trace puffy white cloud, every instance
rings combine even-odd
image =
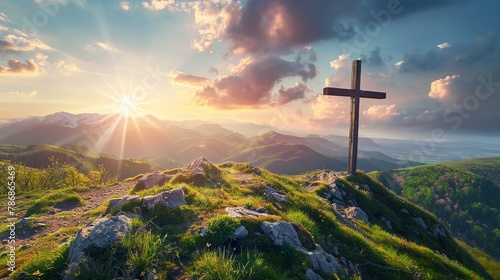
[[[343,101],[339,98],[331,96],[327,96],[320,94],[315,97],[311,103],[311,108],[314,116],[313,121],[320,122],[339,124],[348,124],[350,121],[349,110],[347,102]]]
[[[120,8],[127,11],[130,9],[130,5],[129,2],[125,1],[122,1],[120,4]]]
[[[147,9],[154,10],[162,10],[174,4],[176,2],[173,0],[150,0],[152,1],[148,1],[142,2],[143,6]]]
[[[449,100],[451,97],[453,89],[453,82],[461,76],[459,75],[455,75],[451,76],[447,76],[444,78],[436,80],[435,81],[431,83],[431,87],[430,91],[428,95],[429,97],[443,101],[444,100]]]
[[[401,114],[396,110],[396,106],[397,105],[394,104],[390,105],[376,105],[369,107],[369,109],[365,111],[363,111],[363,115],[370,117],[368,118],[383,120],[389,119],[395,116],[399,116]]]
[[[337,87],[346,86],[346,82],[350,81],[352,60],[350,54],[342,54],[337,59],[330,62],[330,66],[335,70],[334,74],[325,79],[325,86],[330,87],[328,86],[333,86]]]

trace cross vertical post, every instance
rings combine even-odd
[[[354,96],[351,96],[351,106],[350,110],[351,118],[350,132],[349,143],[349,154],[348,173],[355,176],[357,165],[358,142],[359,120],[359,115],[360,99],[359,94],[354,94]],[[360,90],[361,74],[361,60],[353,60],[352,63],[351,89],[357,92]]]
[[[387,94],[384,92],[364,91],[360,89],[361,77],[361,60],[356,60],[352,62],[352,66],[351,89],[347,89],[330,87],[325,87],[323,90],[323,95],[328,95],[350,97],[351,100],[350,105],[350,121],[351,119],[349,137],[348,173],[351,175],[355,175],[357,166],[358,141],[359,121],[360,98],[385,99]]]

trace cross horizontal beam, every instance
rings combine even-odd
[[[337,96],[354,97],[357,95],[362,98],[381,99],[386,99],[386,93],[384,92],[366,91],[361,90],[349,89],[330,87],[325,87],[323,90],[323,95]]]

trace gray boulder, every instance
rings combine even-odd
[[[295,248],[302,249],[302,245],[300,241],[297,233],[292,223],[282,221],[276,222],[271,223],[271,222],[264,221],[261,225],[261,229],[270,237],[275,245],[279,245],[288,244]]]
[[[308,252],[314,269],[320,270],[328,274],[337,273],[339,273],[341,269],[339,264],[336,258],[332,255],[326,252],[322,247],[318,245],[316,249],[312,252]]]
[[[117,242],[121,237],[126,235],[131,229],[131,219],[124,215],[113,216],[113,217],[97,219],[89,224],[78,233],[70,248],[68,258],[69,269],[63,279],[67,280],[74,278],[70,275],[77,272],[79,264],[86,258],[86,250],[94,248],[99,248],[103,249],[107,246],[111,246]]]
[[[153,209],[153,207],[157,205],[170,208],[182,206],[187,204],[184,194],[183,190],[183,186],[182,186],[175,189],[168,191],[163,192],[153,196],[147,196],[143,198],[142,202],[142,206],[146,207],[149,210]]]
[[[368,216],[361,208],[357,207],[349,207],[344,209],[346,217],[349,219],[354,219],[362,221],[368,224],[369,223],[368,218]]]

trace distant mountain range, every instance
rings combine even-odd
[[[151,115],[138,118],[128,118],[122,115],[80,114],[76,115],[64,112],[59,112],[47,116],[14,119],[0,125],[0,143],[26,146],[38,144],[62,145],[66,144],[81,145],[96,151],[101,155],[119,158],[142,158],[147,159],[163,168],[171,168],[177,164],[186,164],[195,158],[202,156],[214,162],[235,161],[247,162],[264,167],[273,172],[288,174],[295,174],[317,169],[332,169],[341,171],[346,169],[347,161],[346,137],[334,136],[325,137],[315,136],[300,137],[277,132],[271,127],[252,124],[217,124],[200,121],[191,121],[177,122],[159,119]],[[370,139],[362,138],[360,142],[362,146],[359,152],[359,168],[367,171],[385,169],[390,169],[418,164],[414,162],[401,161],[374,150],[378,145]],[[249,137],[249,131],[260,132],[268,132],[257,136]],[[229,127],[243,131],[245,134],[229,129]],[[364,147],[372,151],[365,151]]]

